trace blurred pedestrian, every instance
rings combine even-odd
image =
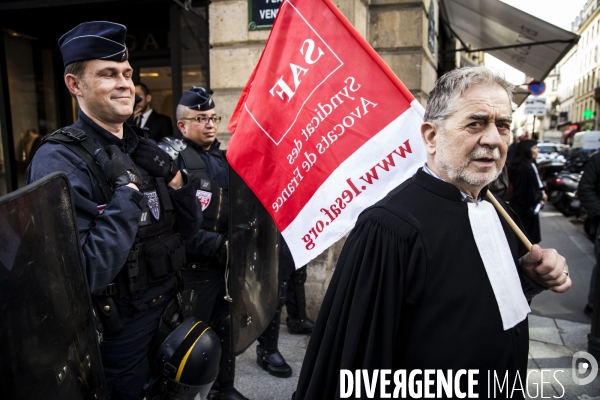
[[[505,166],[506,166],[510,165],[515,155],[515,150],[516,146],[519,142],[522,139],[516,134],[513,135],[513,140],[509,146],[508,146],[506,162]]]
[[[512,207],[519,217],[532,243],[536,244],[541,241],[541,234],[539,216],[539,212],[547,199],[542,181],[539,176],[535,160],[539,152],[536,140],[522,140],[516,145],[515,156],[509,168],[509,179],[512,186],[512,196],[510,203]]]

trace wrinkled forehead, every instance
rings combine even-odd
[[[507,92],[501,87],[497,85],[477,85],[469,88],[462,93],[455,96],[451,101],[451,106],[452,112],[450,116],[457,114],[465,114],[476,113],[487,114],[492,118],[511,118],[512,112],[512,106]]]

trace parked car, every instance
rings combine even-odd
[[[566,159],[563,155],[564,145],[552,143],[538,143],[539,153],[537,157],[535,162],[539,163],[549,160],[553,160],[557,159],[557,160],[562,162],[566,162]]]

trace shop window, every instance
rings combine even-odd
[[[10,34],[5,33],[4,37],[6,49],[8,84],[11,109],[12,127],[14,148],[13,148],[17,169],[18,186],[23,187],[25,169],[30,157],[34,141],[39,137],[39,128],[36,104],[35,76],[33,69],[33,61],[31,43],[30,39],[24,38],[15,33]]]
[[[13,31],[5,30],[3,37],[6,49],[6,68],[10,106],[11,125],[13,148],[17,181],[17,187],[24,187],[25,171],[36,149],[41,143],[41,136],[57,130],[57,117],[52,52],[48,49],[39,49],[36,38]],[[4,174],[4,168],[2,168],[0,179],[0,194],[5,194],[7,187],[6,180]],[[0,164],[4,165],[3,153],[0,151]]]

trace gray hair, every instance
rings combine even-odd
[[[515,86],[507,82],[502,74],[487,67],[480,66],[476,67],[466,67],[449,71],[437,80],[433,89],[430,93],[424,116],[424,121],[433,123],[440,127],[442,121],[451,115],[454,111],[453,107],[456,99],[471,87],[481,85],[497,85],[506,91],[510,105]]]
[[[190,109],[186,106],[179,104],[178,105],[176,109],[176,120],[178,121],[186,117],[188,112]]]

